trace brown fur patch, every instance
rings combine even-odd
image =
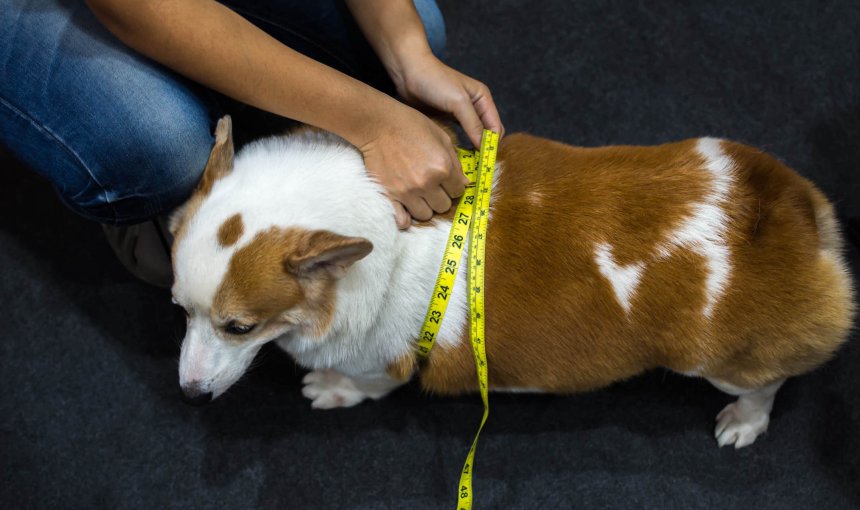
[[[215,142],[200,182],[198,183],[197,192],[204,195],[208,195],[216,181],[230,172],[233,166],[234,148],[232,133],[232,121],[230,116],[225,116],[218,121],[215,132]]]
[[[274,227],[257,234],[253,240],[238,250],[233,256],[224,279],[216,294],[213,304],[213,315],[222,319],[238,318],[247,323],[259,324],[263,323],[277,325],[285,321],[300,322],[313,334],[323,334],[328,328],[334,314],[334,285],[331,279],[323,278],[301,281],[284,267],[286,260],[304,245],[309,232],[299,229],[281,229]],[[284,316],[286,311],[291,311],[289,318]]]
[[[502,141],[499,159],[504,165],[495,189],[487,242],[486,293],[487,352],[491,387],[525,387],[564,392],[598,388],[658,366],[686,372],[693,371],[744,388],[757,388],[781,378],[801,374],[825,362],[845,339],[854,315],[853,289],[840,255],[832,248],[840,243],[830,205],[810,183],[768,155],[741,145],[722,142],[723,151],[735,162],[734,181],[727,204],[727,238],[731,268],[727,287],[708,320],[703,314],[708,268],[702,255],[680,248],[664,258],[655,257],[657,248],[712,188],[712,178],[694,140],[652,147],[577,148],[525,135],[510,135]],[[443,394],[477,390],[473,357],[467,331],[456,348],[436,347],[422,373],[423,388]],[[619,304],[610,283],[601,275],[593,254],[598,243],[610,243],[617,264],[648,260],[627,313]]]
[[[335,280],[343,269],[342,265],[349,265],[370,252],[371,247],[366,240],[341,236],[327,231],[309,231],[299,228],[272,228],[259,233],[247,244],[233,254],[226,274],[213,300],[213,315],[223,320],[236,320],[248,324],[262,324],[266,327],[289,323],[301,326],[309,335],[322,336],[329,328],[335,311]]]
[[[405,382],[409,381],[418,368],[415,356],[410,354],[401,357],[392,363],[389,364],[386,370],[387,374],[395,380]]]
[[[236,243],[242,235],[244,228],[244,226],[241,214],[237,213],[226,220],[219,228],[217,235],[219,244],[223,247],[228,247]]]

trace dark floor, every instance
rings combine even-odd
[[[125,273],[108,250],[98,227],[66,212],[46,185],[6,156],[0,158],[5,183],[0,189],[0,297],[6,326],[0,333],[0,508],[226,508],[423,509],[452,508],[457,478],[481,412],[479,397],[455,399],[429,398],[408,387],[383,400],[340,411],[314,412],[299,393],[301,372],[284,356],[272,350],[243,382],[209,407],[189,408],[178,399],[176,365],[185,320],[165,292],[139,283]],[[701,135],[728,137],[765,148],[819,184],[834,201],[846,222],[860,219],[860,3],[854,1],[724,2],[534,1],[446,1],[440,2],[449,22],[450,62],[491,85],[508,131],[527,131],[579,145],[648,144]],[[492,414],[477,454],[475,487],[477,508],[860,508],[860,347],[855,336],[831,363],[814,373],[788,382],[777,398],[770,432],[746,450],[718,449],[712,436],[713,417],[731,399],[703,382],[659,372],[591,394],[575,396],[496,395],[491,397]],[[860,260],[855,244],[849,252],[855,274]]]

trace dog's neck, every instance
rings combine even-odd
[[[299,334],[280,343],[302,364],[310,368],[325,368],[336,367],[344,373],[365,373],[383,368],[386,364],[412,352],[426,312],[446,241],[449,224],[441,223],[435,226],[413,227],[407,231],[395,233],[394,240],[389,249],[379,248],[379,239],[370,239],[376,247],[373,253],[350,269],[348,273],[338,284],[335,315],[330,328],[323,337],[313,337]],[[360,357],[355,350],[360,346],[362,350]]]

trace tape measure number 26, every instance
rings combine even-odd
[[[472,478],[475,452],[479,435],[489,415],[488,392],[488,371],[485,347],[484,298],[484,271],[485,247],[492,185],[499,139],[499,134],[484,129],[480,148],[477,152],[458,149],[458,155],[464,172],[471,182],[457,207],[439,273],[418,343],[418,355],[422,360],[427,358],[436,339],[456,278],[467,236],[469,240],[469,272],[470,334],[484,410],[480,426],[468,454],[461,476],[458,491],[458,510],[471,510],[473,501]]]

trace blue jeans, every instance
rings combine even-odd
[[[240,105],[183,78],[121,44],[97,20],[82,2],[73,0],[0,0],[0,141],[20,159],[50,181],[63,202],[80,215],[105,224],[133,224],[170,211],[189,197],[201,174],[213,143],[212,128],[219,117]],[[290,47],[390,93],[393,86],[341,0],[275,0],[268,2],[225,0],[225,4]],[[434,0],[415,0],[433,51],[440,56],[446,40],[443,19]]]

